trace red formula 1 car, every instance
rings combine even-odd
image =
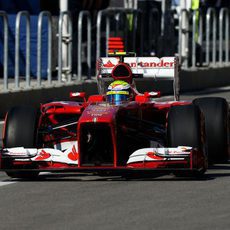
[[[3,139],[3,148],[1,152],[1,167],[10,177],[25,178],[35,177],[42,171],[77,171],[114,173],[123,175],[138,172],[140,176],[145,172],[175,173],[177,175],[186,175],[199,176],[206,172],[208,159],[211,163],[226,161],[228,157],[229,145],[229,110],[227,101],[222,98],[203,98],[197,99],[192,102],[178,100],[178,66],[177,59],[173,57],[165,57],[160,59],[155,57],[146,57],[112,56],[114,57],[101,58],[98,62],[98,77],[99,95],[92,95],[86,100],[85,93],[70,93],[72,101],[55,101],[41,105],[39,110],[26,107],[14,107],[6,114]],[[174,101],[160,102],[154,98],[159,97],[159,92],[147,92],[143,94],[138,93],[134,81],[134,77],[170,79],[174,81]],[[107,79],[114,80],[108,85]]]

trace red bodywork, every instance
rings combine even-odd
[[[157,161],[141,162],[127,164],[128,158],[135,150],[147,147],[151,144],[145,138],[151,135],[155,141],[161,141],[162,145],[166,144],[165,133],[160,133],[157,131],[147,129],[143,126],[150,125],[151,122],[156,123],[166,129],[167,121],[167,115],[168,111],[171,106],[188,104],[190,102],[153,102],[147,98],[136,101],[126,103],[119,106],[110,105],[106,102],[96,101],[102,98],[98,96],[91,96],[89,102],[80,103],[76,102],[54,102],[42,105],[39,129],[42,130],[46,129],[50,126],[56,127],[57,125],[61,125],[64,120],[67,124],[66,118],[71,121],[77,121],[77,123],[70,128],[64,125],[52,133],[42,134],[42,148],[48,147],[52,147],[60,142],[65,142],[78,140],[78,151],[75,155],[71,152],[70,154],[78,159],[78,165],[74,165],[54,162],[36,162],[36,169],[41,171],[58,170],[76,170],[97,171],[104,170],[111,171],[116,170],[120,171],[133,170],[165,170],[169,171],[182,170],[199,170],[205,166],[205,157],[202,152],[195,150],[191,152],[190,156],[183,160],[173,161],[166,161],[163,157],[159,157]],[[94,143],[95,157],[89,148],[85,140],[87,129],[91,132],[96,132],[93,134],[103,138],[93,137],[98,143]],[[16,161],[13,162],[13,167],[20,168],[26,165],[34,165],[34,162],[24,161]],[[131,135],[137,135],[140,140],[138,141]],[[138,136],[145,136],[144,139]],[[89,153],[92,155],[90,160]],[[151,153],[148,154],[151,158]]]
[[[204,153],[200,150],[192,149],[189,155],[182,160],[180,159],[171,161],[160,156],[156,156],[150,151],[147,155],[150,159],[153,157],[154,161],[127,163],[130,156],[135,150],[151,147],[151,142],[158,143],[162,146],[167,146],[166,130],[167,126],[167,115],[171,106],[191,104],[190,102],[180,101],[157,102],[153,100],[150,93],[139,94],[133,86],[134,98],[130,101],[117,106],[108,104],[104,95],[96,95],[90,96],[86,101],[84,93],[70,93],[72,98],[80,98],[83,102],[68,101],[53,102],[41,105],[39,122],[38,127],[38,137],[40,145],[38,148],[52,148],[56,145],[67,142],[77,141],[78,147],[78,152],[74,148],[69,152],[68,157],[73,160],[78,160],[78,164],[74,165],[63,163],[44,161],[40,161],[32,162],[13,159],[7,166],[13,169],[32,169],[42,171],[60,170],[73,171],[83,170],[90,171],[97,171],[101,170],[112,171],[143,170],[178,171],[182,170],[191,171],[202,170],[206,168],[206,158]],[[113,76],[114,79],[120,79],[125,80],[132,85],[132,74],[129,69],[129,76]],[[46,152],[42,152],[44,157],[49,157]],[[123,62],[121,65],[126,66]],[[159,92],[155,95],[159,96]]]

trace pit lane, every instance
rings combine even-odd
[[[230,208],[229,196],[230,192],[230,164],[215,165],[206,173],[205,177],[200,180],[190,180],[182,178],[177,178],[172,175],[163,176],[154,178],[128,180],[118,177],[101,177],[91,174],[42,174],[37,181],[22,181],[8,178],[4,173],[0,172],[0,220],[1,225],[0,229],[176,229],[229,229],[230,220],[230,216],[229,212]],[[196,97],[215,96],[225,97],[230,102],[230,87],[195,93],[189,93],[182,95],[181,99],[191,99]]]

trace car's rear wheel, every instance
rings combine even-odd
[[[212,97],[214,98],[199,98],[194,100],[193,103],[198,106],[203,113],[205,118],[206,141],[207,147],[208,158],[210,163],[218,163],[227,162],[229,155],[229,108],[228,104],[226,100],[222,98]]]
[[[170,109],[168,114],[167,133],[168,146],[171,147],[185,146],[189,146],[195,148],[199,150],[204,151],[204,124],[203,120],[202,115],[198,107],[194,105],[184,105],[182,106],[174,106]],[[186,172],[185,173],[181,172],[175,172],[175,176],[199,176],[203,175],[206,170],[206,167],[204,163],[204,168],[200,171],[190,173]]]
[[[36,147],[37,141],[37,133],[38,115],[37,110],[31,107],[17,106],[19,107],[13,107],[7,114],[6,121],[5,119],[4,135],[3,142],[4,148],[19,147],[32,148]],[[39,172],[35,171],[6,171],[7,175],[13,178],[33,178],[38,176]]]

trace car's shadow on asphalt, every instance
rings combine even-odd
[[[50,173],[44,174],[44,173],[40,175],[36,178],[30,179],[8,179],[4,181],[6,181],[29,182],[88,182],[111,181],[125,181],[123,182],[132,181],[207,181],[214,180],[220,178],[226,177],[230,177],[230,164],[226,164],[222,165],[214,165],[210,166],[206,173],[200,177],[180,176],[176,176],[172,174],[164,175],[166,174],[141,174],[141,176],[135,173],[121,176],[115,175],[103,174],[105,175],[99,175],[95,173]]]
[[[205,175],[206,176],[214,179],[224,177],[230,177],[230,164],[223,164],[225,165],[221,164],[223,165],[213,165],[209,167],[209,169]]]
[[[87,179],[80,177],[77,176],[79,175],[74,175],[71,179],[70,177],[66,178],[65,176],[57,177],[58,176],[49,177],[39,177],[35,179],[13,179],[14,182],[58,182],[56,183],[63,182],[81,182],[83,183],[90,182],[136,182],[147,181],[151,182],[156,181],[154,182],[161,181],[173,181],[208,181],[213,180],[216,178],[212,176],[205,176],[201,178],[180,177],[171,176],[169,179],[169,177],[165,178],[157,177],[132,177],[127,178],[121,177],[113,177],[115,176],[109,177],[102,177],[94,178],[96,177],[91,178],[87,175]],[[8,182],[13,180],[11,179],[9,180],[5,180],[5,182]]]

